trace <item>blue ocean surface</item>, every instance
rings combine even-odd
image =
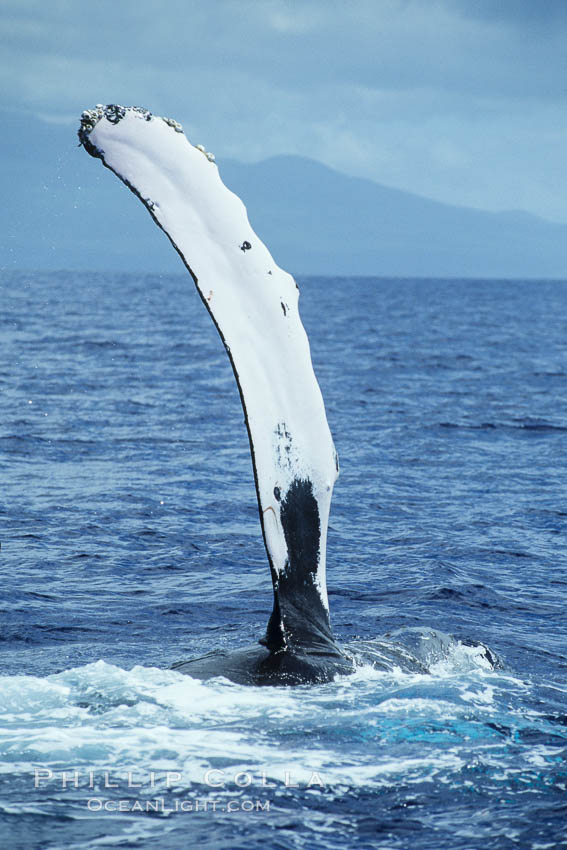
[[[0,280],[1,623],[0,636],[0,847],[51,850],[58,848],[358,848],[462,850],[567,847],[567,284],[559,282],[312,278],[301,280],[300,306],[341,464],[332,507],[328,547],[328,580],[333,626],[339,642],[368,647],[397,628],[437,629],[456,637],[430,658],[430,674],[365,667],[325,685],[253,688],[218,679],[201,683],[167,668],[175,662],[213,649],[241,647],[261,637],[272,605],[271,583],[260,531],[249,450],[238,393],[227,356],[188,276],[4,272]],[[494,670],[469,641],[483,641],[502,661]]]

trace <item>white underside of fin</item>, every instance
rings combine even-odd
[[[294,279],[280,268],[251,227],[242,201],[221,182],[217,167],[202,150],[190,144],[178,127],[142,111],[127,108],[120,121],[109,121],[101,111],[87,137],[107,165],[138,194],[184,259],[225,343],[239,383],[249,432],[262,522],[267,551],[277,574],[283,573],[289,555],[280,517],[280,504],[294,479],[310,481],[319,511],[321,530],[318,566],[315,581],[324,606],[328,610],[325,575],[325,550],[330,502],[338,466],[321,393],[313,371],[308,340],[298,312],[298,292]]]

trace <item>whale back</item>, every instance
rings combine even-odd
[[[327,421],[323,400],[312,366],[308,340],[298,310],[299,291],[293,277],[281,269],[251,227],[243,202],[223,184],[213,157],[201,147],[190,144],[177,121],[157,117],[139,107],[99,106],[82,114],[79,138],[85,149],[119,177],[140,200],[169,239],[186,266],[225,346],[239,389],[248,432],[261,525],[274,588],[274,607],[263,642],[273,653],[285,648],[333,649],[326,586],[326,541],[332,489],[338,473],[338,460]]]

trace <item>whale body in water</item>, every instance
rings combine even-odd
[[[338,647],[331,628],[326,583],[326,540],[332,491],[340,466],[328,425],[322,396],[313,370],[308,340],[298,312],[298,288],[292,276],[280,269],[249,223],[244,203],[223,184],[214,157],[201,146],[190,144],[176,120],[157,117],[141,107],[99,106],[82,113],[78,138],[88,153],[102,161],[140,199],[158,226],[164,231],[185,264],[225,346],[239,389],[250,445],[261,527],[273,583],[273,609],[264,635],[256,645],[232,652],[218,652],[174,665],[175,669],[199,679],[222,675],[236,682],[252,684],[292,684],[327,681],[356,668],[352,655]],[[370,661],[378,666],[394,653],[396,662],[415,669],[424,668],[416,655],[386,643]]]
[[[319,387],[313,371],[308,340],[298,312],[298,288],[292,276],[280,269],[249,223],[244,203],[223,184],[212,155],[189,142],[177,121],[160,118],[138,107],[100,106],[82,113],[79,137],[87,152],[98,158],[135,193],[170,240],[186,266],[224,344],[238,385],[248,431],[261,526],[272,577],[274,602],[265,634],[257,646],[225,655],[216,655],[179,664],[176,668],[197,677],[221,675],[241,681],[323,681],[353,669],[353,663],[337,646],[331,629],[325,575],[326,538],[331,497],[339,466]]]

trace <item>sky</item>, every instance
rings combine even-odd
[[[0,0],[0,108],[5,123],[21,117],[34,118],[38,129],[55,124],[75,130],[81,110],[97,103],[137,104],[179,120],[193,143],[202,143],[217,156],[255,162],[278,153],[309,156],[340,171],[446,202],[489,210],[524,210],[557,222],[567,222],[567,0],[273,0],[33,0]],[[32,158],[37,139],[18,142],[18,156],[27,150]]]

